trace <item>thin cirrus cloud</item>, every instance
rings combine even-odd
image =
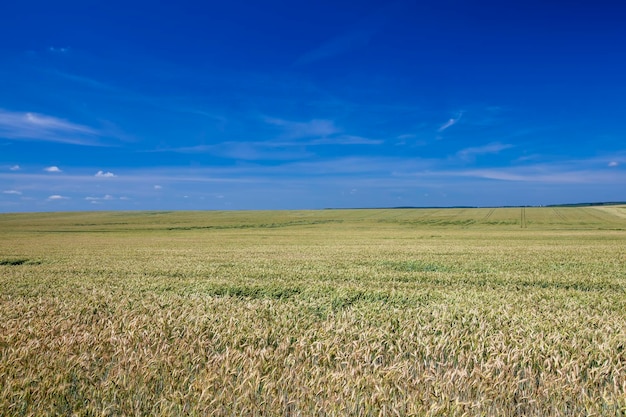
[[[458,123],[461,119],[463,115],[463,112],[460,112],[457,117],[453,118],[451,118],[446,122],[440,126],[437,130],[440,133],[448,129]]]
[[[90,87],[95,89],[108,91],[117,89],[109,85],[94,79],[70,73],[54,70],[46,70],[51,74],[59,77],[63,79],[68,80],[81,85],[82,86]]]
[[[20,166],[18,165],[12,165],[14,166],[10,166],[9,169],[11,171],[16,171],[20,170]]]
[[[594,170],[584,166],[577,168],[572,167],[569,164],[555,165],[544,164],[524,167],[511,167],[489,168],[466,170],[461,170],[447,173],[449,175],[480,178],[493,180],[552,184],[592,184],[596,183],[609,184],[623,184],[626,180],[626,175],[616,175],[611,172]],[[441,175],[447,175],[443,172],[440,172]]]
[[[268,124],[277,127],[282,130],[282,137],[288,139],[294,139],[312,137],[324,137],[335,134],[340,133],[341,131],[332,120],[320,119],[314,119],[307,122],[298,122],[277,118],[267,117],[263,120]]]
[[[65,196],[59,195],[51,195],[46,199],[49,201],[53,201],[66,200],[70,198]]]
[[[22,195],[22,192],[15,190],[6,190],[2,192],[5,194],[14,195]]]
[[[56,166],[52,166],[44,168],[44,171],[52,173],[59,173],[63,171],[58,167]]]
[[[286,149],[288,144],[269,141],[270,142],[225,142],[211,147],[210,152],[217,156],[237,160],[244,160],[255,161],[264,160],[281,161],[308,158],[313,155],[311,153],[301,149]]]
[[[336,37],[322,44],[299,57],[294,64],[294,66],[301,66],[310,64],[336,56],[356,48],[361,48],[367,46],[373,36],[377,31],[373,29],[360,29]]]
[[[93,146],[97,145],[95,139],[100,136],[100,132],[87,126],[71,122],[67,120],[47,115],[31,112],[16,112],[0,109],[0,136],[7,139],[43,141],[71,144]]]
[[[393,15],[402,13],[402,7],[400,2],[391,2],[379,8],[373,13],[357,22],[349,29],[342,34],[335,36],[324,42],[300,56],[295,62],[293,66],[304,66],[328,59],[356,50],[367,47],[370,43],[371,39],[381,31]]]
[[[105,172],[101,170],[99,170],[95,175],[95,177],[99,177],[106,178],[116,177],[116,175],[114,173],[110,172]]]
[[[153,150],[147,152],[167,152],[197,154],[210,154],[217,157],[235,160],[262,161],[282,161],[299,160],[315,156],[315,153],[311,152],[308,147],[324,145],[377,145],[384,142],[380,140],[349,135],[340,135],[335,137],[314,139],[307,141],[283,141],[247,142],[229,141],[211,145],[202,145],[174,148],[169,148]]]
[[[547,172],[529,170],[499,169],[496,168],[492,169],[478,169],[456,173],[479,178],[506,181],[531,182],[552,183],[566,183],[575,184],[585,181],[585,177],[589,173],[583,173],[584,175],[577,174],[572,172],[546,171]]]
[[[381,140],[373,139],[350,135],[336,135],[338,136],[325,137],[311,140],[297,141],[281,141],[247,142],[228,141],[213,145],[200,145],[187,147],[163,149],[154,152],[199,153],[211,154],[218,157],[235,160],[256,161],[295,161],[312,157],[316,154],[312,152],[307,147],[327,145],[325,146],[360,145],[377,145],[384,142]]]
[[[323,138],[315,140],[310,143],[312,145],[378,145],[383,143],[383,140],[375,139],[368,138],[354,135],[339,135],[337,136]]]
[[[502,151],[513,147],[513,144],[504,144],[496,142],[485,145],[476,147],[465,148],[456,153],[462,159],[471,159],[479,155],[492,154],[496,154]]]
[[[253,161],[278,161],[301,160],[315,155],[307,147],[325,145],[333,146],[338,145],[377,145],[383,143],[382,140],[344,133],[343,129],[337,126],[333,120],[323,119],[313,119],[306,121],[296,121],[273,117],[264,117],[261,122],[277,131],[273,139],[262,141],[226,141],[220,143],[172,148],[158,149],[151,152],[204,153],[227,159]]]
[[[290,151],[277,151],[276,148],[286,145],[272,142],[243,142],[229,141],[211,145],[200,145],[184,147],[160,149],[150,152],[168,152],[198,154],[209,154],[217,157],[236,160],[256,161],[261,160],[279,160],[292,159],[298,157],[298,154]]]
[[[51,46],[47,48],[48,52],[52,53],[61,54],[66,54],[70,52],[70,48],[68,47],[59,47]]]
[[[326,119],[315,119],[305,122],[301,122],[269,117],[264,120],[267,124],[277,127],[282,130],[281,138],[289,140],[298,140],[297,142],[291,143],[280,143],[280,146],[299,145],[373,145],[382,143],[381,140],[367,138],[356,135],[344,134],[342,129],[337,126],[334,121]],[[300,139],[312,139],[307,142],[300,141]]]

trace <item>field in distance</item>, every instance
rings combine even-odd
[[[427,415],[551,416],[626,415],[626,205],[596,207],[270,211],[21,213],[0,216],[0,415],[257,415],[262,416]]]

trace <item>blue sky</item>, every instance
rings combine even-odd
[[[0,212],[36,211],[144,209],[284,209],[346,207],[535,205],[574,202],[626,200],[626,6],[617,1],[396,1],[243,1],[215,2],[59,1],[4,2],[0,9]]]

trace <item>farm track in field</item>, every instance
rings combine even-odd
[[[483,221],[485,221],[489,220],[495,211],[497,209],[493,208],[489,210],[483,219]]]
[[[557,217],[559,219],[564,222],[567,222],[567,219],[563,214],[561,210],[557,208],[553,208],[552,210],[553,212]]]
[[[520,213],[520,227],[523,228],[527,228],[526,209],[527,208],[521,208]]]
[[[605,211],[601,211],[595,208],[585,208],[585,215],[586,215],[598,221],[598,222],[607,223],[607,222],[615,224],[624,224],[619,218],[614,215],[612,215]]]

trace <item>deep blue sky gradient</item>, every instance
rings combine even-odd
[[[88,1],[4,2],[0,12],[0,212],[101,209],[279,209],[339,207],[538,205],[569,202],[626,200],[626,5],[616,1],[526,2],[477,1],[332,1],[126,2]]]

